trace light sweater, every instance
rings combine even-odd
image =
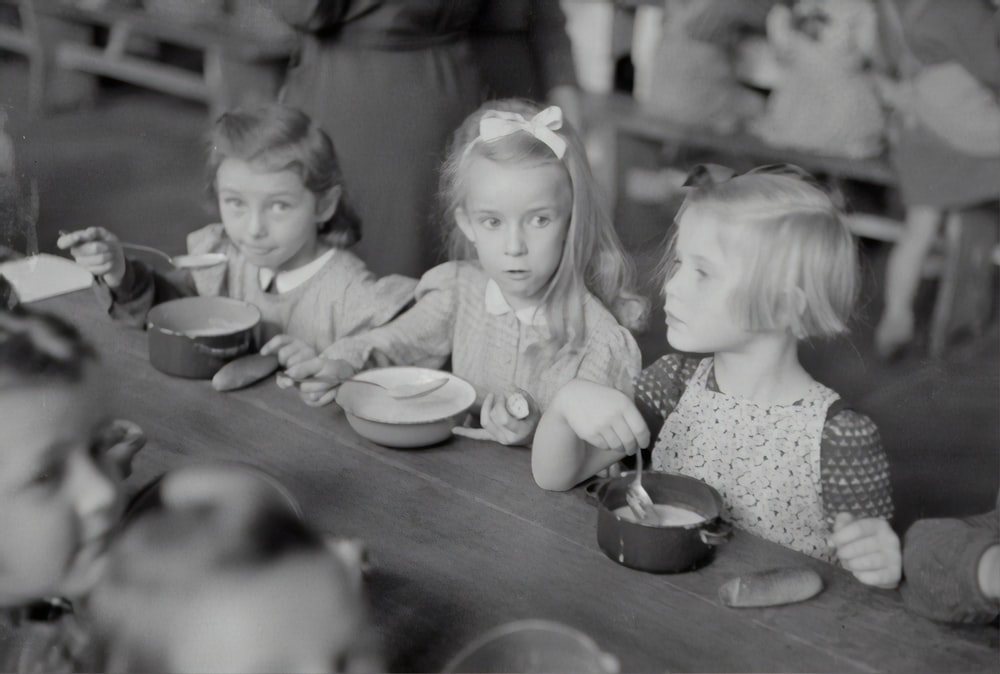
[[[447,262],[430,270],[422,278],[416,290],[417,304],[385,326],[351,338],[339,340],[323,353],[325,357],[345,360],[359,370],[374,364],[416,365],[440,369],[451,356],[452,372],[472,383],[477,392],[477,405],[490,392],[506,394],[517,387],[529,393],[544,411],[560,387],[573,378],[581,378],[611,386],[631,396],[633,379],[641,369],[641,353],[629,330],[621,326],[597,298],[588,293],[583,306],[585,333],[581,348],[557,354],[562,344],[552,344],[548,327],[544,322],[520,320],[513,310],[502,311],[486,301],[490,278],[476,262]]]
[[[194,295],[231,297],[253,304],[262,313],[261,345],[275,335],[285,333],[302,340],[319,352],[340,338],[358,334],[389,321],[412,302],[415,279],[392,274],[379,280],[356,255],[346,250],[340,250],[308,280],[284,293],[267,292],[260,285],[260,268],[250,262],[228,238],[221,224],[213,224],[188,235],[188,251],[193,254],[220,252],[227,256],[227,263],[206,268],[161,275],[140,262],[128,261],[121,285],[112,292],[103,284],[97,284],[97,291],[113,317],[138,325],[142,324],[149,309],[156,304],[175,298]]]

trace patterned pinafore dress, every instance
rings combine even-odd
[[[715,361],[709,357],[701,361],[672,413],[667,417],[652,451],[652,465],[655,470],[685,474],[702,480],[720,492],[727,511],[725,515],[736,527],[817,558],[832,562],[835,554],[825,543],[831,528],[822,508],[820,449],[828,409],[840,396],[816,381],[802,399],[791,405],[762,406],[750,401],[708,389],[707,382]]]

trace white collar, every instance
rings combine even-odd
[[[513,311],[514,315],[520,323],[537,327],[548,325],[545,313],[540,305],[514,310],[503,295],[501,290],[495,280],[491,279],[487,282],[484,297],[485,309],[491,314],[499,316]]]
[[[307,264],[292,270],[277,272],[268,268],[260,268],[258,276],[261,289],[266,289],[274,281],[275,292],[280,293],[287,292],[303,284],[316,274],[335,254],[336,249],[332,248],[323,254]]]

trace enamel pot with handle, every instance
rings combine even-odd
[[[644,471],[642,481],[655,506],[672,506],[688,515],[692,522],[671,524],[669,519],[638,523],[628,510],[626,492],[632,480],[632,473],[624,473],[619,477],[597,480],[587,486],[587,492],[596,499],[598,512],[597,537],[600,548],[611,559],[627,567],[654,573],[675,573],[693,570],[710,562],[716,547],[727,541],[731,534],[732,526],[722,518],[723,506],[721,497],[715,489],[700,480],[683,475],[653,471]]]
[[[200,296],[172,300],[155,306],[147,313],[148,342],[150,363],[157,369],[167,374],[194,379],[210,379],[228,361],[251,352],[255,347],[261,315],[257,307],[242,301],[226,297]]]

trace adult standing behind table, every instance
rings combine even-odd
[[[570,39],[566,31],[566,18],[558,0],[493,0],[482,3],[472,29],[471,43],[475,59],[481,73],[485,99],[526,98],[537,101],[548,101],[562,108],[565,119],[581,130],[582,117],[579,89]]]
[[[376,274],[398,273],[417,277],[440,260],[443,249],[434,217],[438,170],[450,134],[479,103],[480,81],[468,42],[469,31],[481,4],[478,0],[271,0],[271,4],[282,19],[302,33],[301,52],[288,73],[282,99],[308,112],[337,142],[337,150],[349,189],[365,225],[365,234],[355,250]]]

